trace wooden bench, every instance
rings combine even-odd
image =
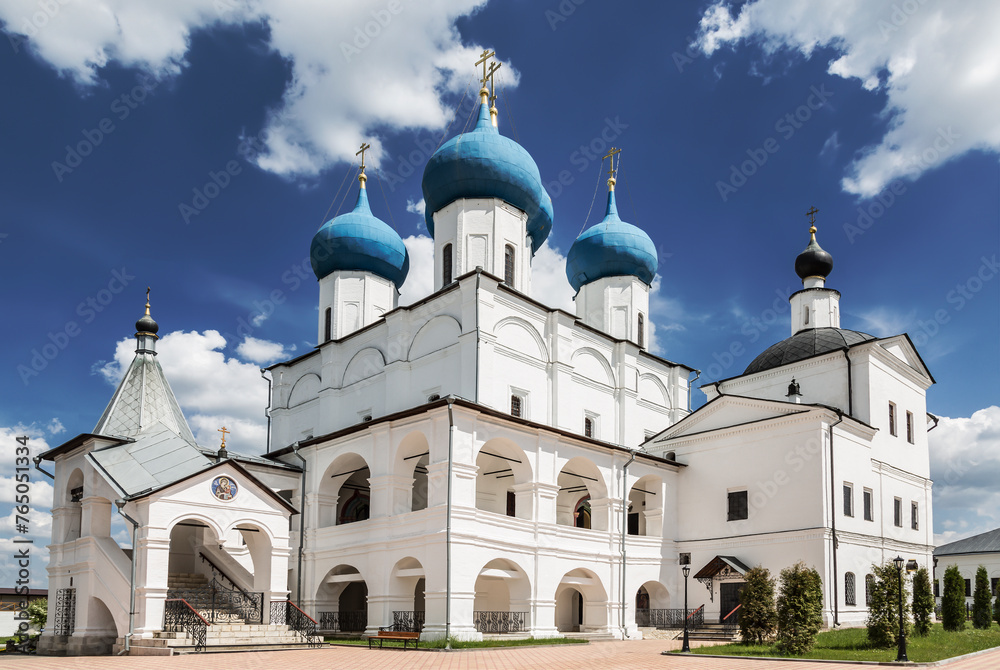
[[[377,635],[368,636],[369,649],[371,649],[373,642],[378,641],[380,650],[383,646],[383,642],[387,640],[402,641],[404,645],[404,651],[412,640],[414,647],[418,648],[420,633],[407,631],[396,631],[391,627],[380,627]]]

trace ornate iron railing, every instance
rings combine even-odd
[[[270,624],[275,625],[286,625],[301,636],[308,642],[317,647],[321,644],[316,634],[317,622],[289,600],[283,601],[270,601]]]
[[[231,589],[225,586],[218,580],[214,578],[206,586],[189,590],[172,590],[167,593],[169,598],[184,599],[206,619],[211,623],[228,623],[239,621],[246,623],[263,623],[263,592],[251,593],[239,588]]]
[[[425,620],[425,611],[421,610],[419,611],[393,611],[393,621],[392,630],[395,632],[421,632],[424,626]]]
[[[367,627],[368,615],[366,610],[359,611],[327,612],[319,612],[319,618],[318,629],[321,630],[335,632],[351,632],[364,631]]]
[[[213,578],[220,578],[228,582],[233,590],[237,590],[239,591],[249,598],[252,595],[248,591],[240,586],[216,564],[207,556],[203,553],[199,551],[199,555],[203,563],[207,563],[211,571]]]
[[[493,611],[475,611],[473,620],[476,630],[482,633],[493,633],[498,634],[524,632],[527,628],[527,612]]]
[[[643,627],[653,627],[663,629],[679,629],[684,627],[686,615],[689,627],[698,627],[704,623],[704,605],[695,610],[688,610],[685,616],[685,609],[651,609],[641,608],[636,610],[636,625]]]
[[[202,651],[206,648],[208,622],[185,599],[167,599],[165,602],[163,630],[169,632],[184,632],[191,636],[196,652]]]

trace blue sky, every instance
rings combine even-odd
[[[988,29],[1000,20],[995,3],[969,1],[942,8],[927,2],[621,2],[545,0],[318,3],[237,0],[113,3],[0,0],[0,83],[7,98],[0,134],[0,251],[7,317],[1,354],[6,390],[0,411],[5,477],[13,471],[13,435],[28,434],[35,452],[93,428],[132,352],[132,331],[150,285],[164,367],[199,439],[210,445],[225,422],[239,451],[263,452],[266,387],[256,368],[306,351],[315,343],[317,290],[307,261],[309,242],[322,222],[353,204],[354,192],[338,189],[355,171],[353,153],[362,141],[372,142],[369,189],[374,212],[404,236],[414,261],[402,298],[411,303],[430,290],[430,243],[422,226],[420,177],[429,152],[464,126],[478,87],[473,63],[484,47],[496,50],[501,66],[500,129],[532,153],[555,204],[554,231],[534,261],[535,295],[566,308],[572,296],[561,265],[574,237],[601,217],[604,188],[601,157],[611,145],[623,148],[618,201],[621,217],[647,230],[658,249],[660,262],[652,312],[658,353],[704,371],[700,383],[738,374],[760,351],[789,334],[786,296],[800,286],[792,262],[808,241],[806,210],[816,205],[819,242],[836,260],[827,285],[842,291],[842,326],[881,336],[909,332],[938,382],[928,393],[928,410],[948,419],[933,433],[936,533],[948,539],[1000,526],[1000,413],[999,409],[1000,245],[1000,50]],[[52,493],[36,483],[39,505]]]

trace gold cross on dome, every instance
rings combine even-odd
[[[482,86],[485,88],[487,80],[491,74],[487,72],[487,61],[495,56],[495,51],[483,50],[480,60],[476,61],[475,66],[483,65],[483,76],[481,80]]]
[[[615,177],[614,158],[615,154],[620,154],[621,149],[616,148],[612,147],[608,153],[608,154],[604,156],[604,159],[611,159],[611,163],[609,171],[609,177],[613,178]]]
[[[361,155],[361,171],[363,172],[365,168],[365,151],[371,148],[371,145],[367,143],[362,143],[359,151],[355,154],[356,156]]]
[[[499,70],[502,65],[503,64],[494,62],[490,64],[489,70],[486,76],[489,80],[490,84],[490,96],[491,104],[496,98],[495,89],[494,74]]]
[[[814,205],[810,210],[806,212],[806,215],[810,217],[809,222],[811,225],[815,225],[815,216],[819,211]]]
[[[220,448],[225,448],[226,440],[226,434],[232,431],[228,431],[224,426],[216,432],[222,433],[222,440]]]

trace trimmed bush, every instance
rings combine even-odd
[[[986,629],[990,628],[992,623],[991,610],[991,596],[988,573],[984,565],[980,565],[977,570],[975,581],[975,587],[973,595],[973,606],[972,617],[974,629]]]
[[[950,631],[959,631],[965,629],[966,616],[964,579],[962,577],[957,565],[952,565],[947,568],[944,578],[944,589],[942,597],[942,621],[944,629]]]
[[[747,572],[744,576],[746,583],[740,594],[739,624],[742,642],[746,644],[761,644],[769,640],[774,635],[777,624],[777,615],[774,592],[775,581],[771,576],[768,569],[758,565]]]
[[[874,578],[867,622],[868,640],[875,647],[889,648],[898,644],[900,609],[900,579],[899,572],[894,563],[890,561],[881,566],[872,564],[872,573]],[[909,635],[909,598],[905,580],[902,582],[902,602],[905,633]]]
[[[822,625],[822,580],[819,574],[814,568],[809,568],[801,561],[793,566],[782,570],[780,574],[780,591],[777,601],[777,648],[782,653],[800,655],[810,650]]]
[[[913,593],[912,608],[915,634],[925,638],[930,633],[935,603],[928,572],[926,568],[920,568],[916,573],[913,580]]]

